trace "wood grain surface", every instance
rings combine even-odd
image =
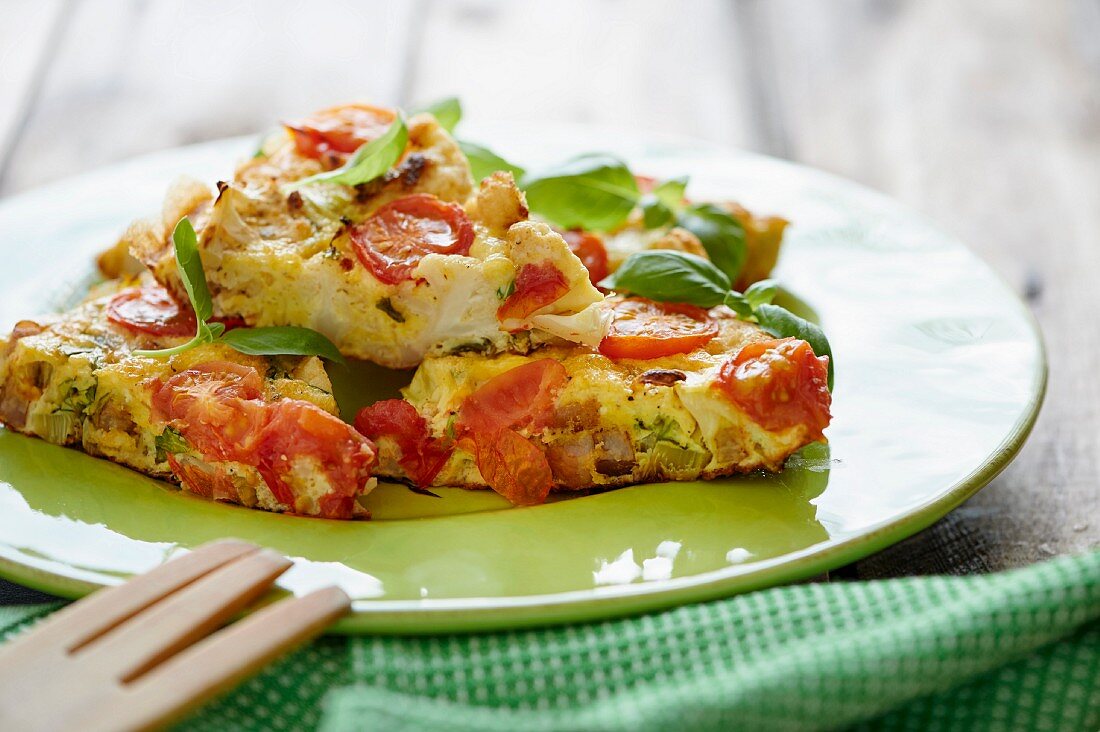
[[[5,0],[0,38],[0,196],[145,152],[262,129],[281,118],[351,97],[405,105],[457,93],[471,117],[601,123],[687,134],[786,158],[841,174],[896,197],[970,244],[1026,299],[1043,325],[1052,365],[1048,399],[1034,432],[1018,459],[986,489],[930,530],[835,574],[842,578],[995,570],[1100,546],[1100,335],[1095,314],[1100,308],[1100,0],[957,2],[953,0],[692,0],[681,2],[610,0],[507,0],[232,2],[213,0]]]

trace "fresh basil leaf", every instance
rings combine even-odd
[[[654,194],[650,193],[643,196],[639,202],[643,215],[643,225],[648,229],[656,229],[667,225],[673,222],[675,218],[674,212],[667,206]]]
[[[712,203],[703,203],[687,207],[679,215],[678,224],[696,235],[703,245],[710,260],[723,271],[731,281],[736,281],[747,258],[747,250],[744,228],[732,215],[722,208]]]
[[[653,189],[652,194],[666,207],[674,212],[679,212],[685,207],[684,200],[685,191],[688,183],[688,176],[681,176],[660,182]]]
[[[688,303],[707,308],[723,303],[730,288],[730,280],[710,262],[698,256],[671,250],[650,250],[635,253],[628,257],[614,273],[599,283],[601,287],[623,293],[629,293],[659,301]]]
[[[642,197],[640,204],[642,209],[644,226],[648,229],[652,229],[662,227],[673,222],[680,211],[685,208],[684,195],[688,181],[686,175],[657,183],[651,192]]]
[[[201,259],[198,248],[196,232],[188,218],[184,217],[178,221],[173,231],[174,251],[180,277],[200,324],[211,317],[213,311],[212,300],[207,285]]]
[[[459,146],[469,162],[474,180],[478,182],[498,171],[508,171],[518,180],[526,173],[524,169],[507,161],[487,148],[477,144],[459,140]]]
[[[156,436],[154,440],[157,462],[161,462],[165,459],[167,454],[175,454],[189,451],[192,448],[179,431],[171,427],[166,427],[162,433]]]
[[[599,231],[611,230],[622,224],[639,201],[640,195],[635,178],[625,163],[611,155],[596,153],[576,157],[564,163],[524,177],[519,186],[525,190],[529,207],[556,225],[566,229],[577,228]]]
[[[741,319],[746,320],[750,319],[754,313],[752,305],[745,295],[732,290],[724,296],[723,303],[737,314]]]
[[[764,304],[770,304],[774,299],[778,292],[779,286],[777,281],[773,279],[766,279],[757,282],[749,286],[744,293],[744,297],[754,310]]]
[[[808,342],[817,356],[828,356],[828,387],[832,391],[834,380],[834,361],[831,347],[822,329],[817,325],[790,312],[782,307],[771,304],[764,304],[755,309],[755,314],[759,323],[764,330],[778,337],[794,337]]]
[[[288,355],[319,356],[336,363],[345,364],[344,360],[337,348],[326,336],[312,329],[292,326],[272,326],[253,328],[237,328],[224,333],[220,340],[241,353],[252,355]]]
[[[416,109],[413,113],[428,113],[433,115],[441,126],[451,134],[461,119],[463,112],[460,101],[457,97],[453,96],[438,100],[426,106]]]
[[[388,171],[400,158],[406,147],[408,139],[408,131],[403,116],[399,113],[385,133],[361,146],[349,160],[340,168],[320,173],[290,183],[283,187],[287,191],[318,182],[325,182],[353,186],[364,184],[374,180]]]

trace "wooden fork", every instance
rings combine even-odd
[[[247,677],[284,652],[315,635],[349,608],[350,600],[340,589],[333,587],[275,603],[223,629],[217,630],[264,594],[291,563],[287,558],[241,541],[229,540],[208,544],[117,587],[102,590],[56,613],[29,632],[0,647],[0,730],[143,730],[157,727],[180,716]]]

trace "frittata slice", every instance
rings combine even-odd
[[[778,470],[789,455],[806,444],[820,440],[830,420],[826,357],[817,357],[806,341],[774,338],[721,306],[708,312],[698,308],[615,297],[607,301],[616,318],[600,350],[570,345],[550,346],[530,355],[454,356],[425,360],[404,392],[405,399],[380,402],[363,409],[355,425],[379,444],[379,474],[408,480],[420,486],[492,487],[518,505],[543,502],[551,488],[573,490],[653,481],[710,478],[760,469]]]
[[[134,223],[122,240],[168,289],[184,300],[170,245],[170,232],[180,218],[187,215],[199,233],[199,244],[217,314],[253,325],[296,325],[316,329],[330,338],[344,354],[395,368],[415,367],[426,356],[465,352],[526,352],[556,336],[595,346],[607,324],[597,303],[603,299],[562,237],[547,225],[529,220],[524,198],[509,173],[497,173],[474,190],[468,163],[456,143],[431,115],[421,113],[408,121],[408,145],[398,164],[377,180],[354,187],[324,181],[289,189],[287,185],[341,164],[356,146],[376,137],[394,120],[394,112],[358,104],[325,110],[268,138],[260,154],[239,167],[231,181],[219,183],[216,191],[193,181],[180,182],[171,190],[161,218]]]
[[[317,357],[265,357],[244,355],[222,344],[207,344],[165,359],[136,356],[133,350],[172,347],[188,340],[196,328],[193,314],[179,307],[159,286],[150,282],[94,298],[67,314],[19,322],[6,340],[0,340],[0,420],[7,428],[115,461],[149,475],[176,482],[201,497],[274,511],[344,519],[363,512],[356,500],[376,485],[370,471],[376,460],[374,445],[339,418],[328,375]]]

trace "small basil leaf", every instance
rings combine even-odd
[[[635,178],[624,162],[610,155],[597,153],[579,156],[561,164],[524,177],[519,186],[525,190],[529,207],[553,223],[565,229],[578,228],[600,231],[612,230],[622,224],[639,201],[640,195]]]
[[[646,229],[653,229],[662,227],[667,225],[673,221],[675,217],[675,213],[654,194],[650,193],[642,197],[639,204],[642,210],[643,216],[643,223]]]
[[[682,176],[663,181],[657,184],[651,193],[666,207],[674,212],[679,212],[685,207],[684,202],[685,191],[688,183],[688,177]]]
[[[415,110],[414,113],[428,113],[433,115],[441,126],[452,134],[454,129],[461,119],[463,112],[460,101],[457,97],[447,97]]]
[[[208,289],[197,243],[197,236],[189,219],[185,217],[178,222],[173,231],[173,240],[175,256],[181,280],[200,324],[200,335],[202,323],[213,314],[212,299]]]
[[[335,345],[324,335],[311,329],[291,326],[273,326],[253,328],[237,328],[224,333],[220,340],[241,353],[252,355],[297,355],[310,356],[315,355],[340,364],[346,363]]]
[[[832,391],[834,380],[834,361],[831,347],[822,329],[817,325],[794,314],[779,306],[771,304],[762,304],[754,311],[759,323],[763,329],[778,337],[792,337],[802,339],[809,343],[816,355],[829,357],[828,372],[828,387]]]
[[[723,303],[737,314],[741,319],[746,320],[753,316],[753,306],[745,295],[732,290],[725,295]]]
[[[744,293],[744,297],[753,309],[765,304],[770,304],[778,293],[778,282],[773,279],[766,279],[757,282],[749,286]]]
[[[711,308],[723,302],[730,288],[729,279],[709,261],[698,256],[670,250],[650,250],[636,253],[627,258],[616,272],[599,283],[601,287],[619,292],[638,295],[654,300],[670,302],[684,302],[707,308]]]
[[[518,181],[525,173],[524,169],[507,161],[487,148],[470,142],[458,140],[459,146],[469,162],[474,180],[478,182],[498,171],[506,171],[511,173]]]
[[[744,228],[731,214],[715,204],[704,203],[687,207],[680,215],[678,222],[680,226],[690,231],[699,238],[711,261],[721,269],[731,281],[736,281],[747,257],[747,250]]]
[[[290,183],[284,186],[284,190],[293,190],[303,186],[319,182],[325,182],[353,186],[370,182],[387,172],[400,158],[406,147],[408,139],[408,131],[403,117],[400,112],[387,130],[381,136],[362,145],[344,165],[334,170],[320,173]]]

